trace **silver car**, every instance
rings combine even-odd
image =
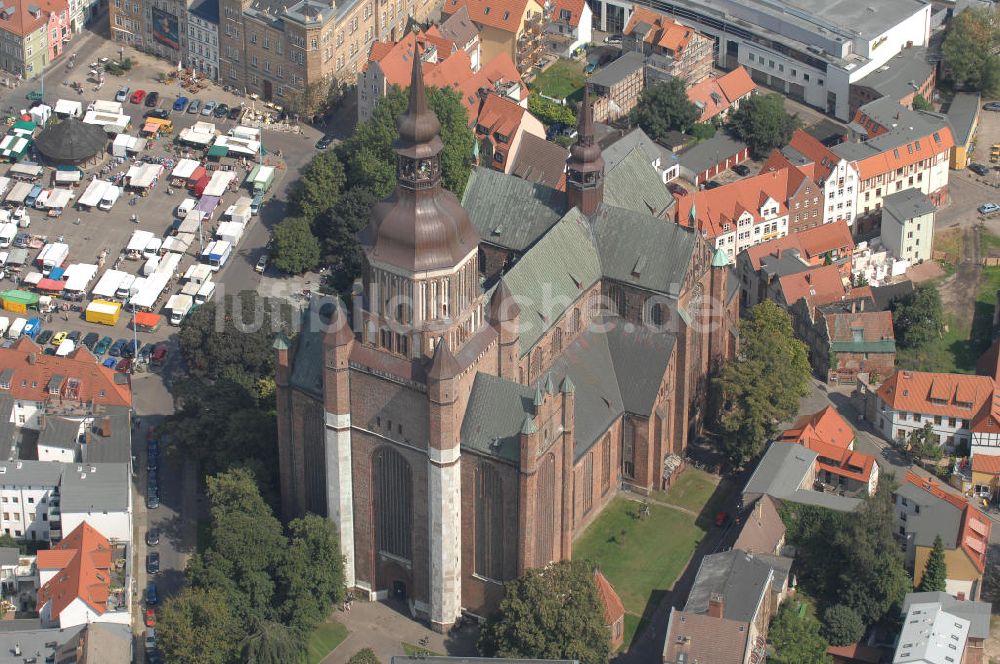
[[[201,111],[201,115],[206,116],[211,116],[217,106],[217,103],[213,101],[207,101]]]

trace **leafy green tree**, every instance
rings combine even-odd
[[[528,110],[542,122],[547,125],[560,124],[567,127],[574,126],[577,121],[576,115],[571,107],[567,105],[563,105],[543,97],[536,93],[531,93],[528,100]]]
[[[685,82],[680,78],[675,77],[666,82],[660,82],[648,87],[641,93],[638,104],[630,113],[631,122],[640,126],[646,134],[655,141],[663,137],[670,131],[686,131],[696,123],[701,114],[700,108],[688,99]]]
[[[345,588],[344,559],[340,551],[339,541],[333,522],[328,519],[314,515],[308,515],[289,523],[290,541],[284,562],[279,571],[280,583],[286,589],[282,611],[288,624],[304,633],[311,630],[326,618],[333,605],[344,600]]]
[[[1000,46],[1000,9],[993,7],[969,7],[953,18],[942,46],[942,53],[946,67],[957,87],[981,91],[989,97],[1000,93],[1000,74],[996,70],[999,62],[998,53]]]
[[[936,535],[931,552],[929,554],[921,580],[917,590],[921,592],[942,592],[946,590],[947,570],[947,564],[945,558],[945,553],[942,539],[940,535]]]
[[[354,280],[360,273],[364,263],[364,254],[356,235],[369,223],[372,209],[379,200],[372,191],[359,185],[347,190],[336,206],[325,218],[316,221],[317,233],[323,240],[324,261],[331,265],[333,287],[341,294],[348,293]]]
[[[781,147],[787,144],[796,128],[801,124],[797,115],[791,115],[784,110],[784,97],[774,93],[754,95],[742,102],[736,112],[730,114],[729,125],[732,134],[749,145],[752,155],[756,158],[763,158],[775,148]]]
[[[327,214],[337,205],[346,180],[342,163],[334,152],[326,151],[318,154],[302,169],[299,180],[295,183],[289,195],[289,200],[292,216],[300,216],[312,223],[316,218]]]
[[[922,348],[939,338],[943,327],[943,309],[938,289],[931,284],[921,284],[916,287],[912,293],[892,303],[894,330],[897,341],[902,348]]]
[[[187,587],[177,597],[168,599],[158,611],[156,632],[158,644],[167,662],[174,664],[236,664],[238,652],[238,645],[245,632],[227,595],[222,590],[208,589],[198,589]]]
[[[293,664],[304,661],[305,655],[305,640],[293,630],[280,623],[272,621],[260,621],[251,631],[241,644],[241,661],[245,664]]]
[[[381,664],[378,659],[373,650],[369,648],[364,649],[359,651],[352,656],[348,662],[348,664]]]
[[[828,664],[832,661],[826,652],[828,644],[821,635],[819,622],[811,614],[802,615],[793,601],[786,601],[780,608],[772,622],[767,636],[774,649],[773,655],[768,655],[768,662],[775,664]]]
[[[290,274],[300,274],[316,267],[319,263],[321,250],[319,241],[311,230],[309,221],[302,217],[288,217],[275,227],[273,237],[274,255],[272,261],[276,268]]]
[[[393,189],[396,179],[396,156],[392,148],[398,136],[395,119],[406,110],[408,103],[408,90],[393,88],[376,106],[370,119],[359,124],[350,138],[338,146],[337,154],[345,166],[348,187],[361,186],[371,190],[378,199],[386,197]],[[441,125],[441,136],[444,146],[441,158],[444,186],[460,198],[471,172],[474,136],[469,126],[469,117],[458,93],[450,88],[439,89],[427,88],[428,106],[435,112]]]
[[[844,646],[858,642],[864,634],[865,627],[856,611],[849,607],[842,604],[836,604],[829,607],[823,612],[821,632],[832,646]]]
[[[717,132],[717,127],[711,123],[695,123],[690,130],[690,134],[698,140],[706,140],[712,138]]]
[[[942,448],[936,440],[932,423],[928,422],[921,428],[913,430],[908,439],[912,453],[919,457],[933,460],[937,460],[941,458],[943,454]]]
[[[805,344],[794,337],[790,316],[774,302],[768,300],[752,308],[747,319],[741,322],[739,357],[725,365],[714,383],[719,406],[718,421],[726,451],[733,462],[739,466],[760,453],[767,439],[774,434],[778,423],[789,418],[797,412],[800,398],[808,391],[810,371]]]
[[[921,94],[916,94],[911,105],[914,110],[929,111],[934,111],[932,104]]]
[[[577,659],[583,664],[603,664],[607,662],[610,646],[608,633],[603,621],[603,610],[598,596],[591,565],[584,561],[575,560],[554,563],[544,568],[530,570],[522,577],[505,584],[505,594],[498,611],[486,623],[479,640],[479,651],[486,657],[517,657],[547,659]]]

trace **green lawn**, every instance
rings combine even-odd
[[[421,657],[443,656],[442,654],[434,652],[425,648],[404,642],[402,642],[401,645],[406,656],[415,657]]]
[[[574,101],[581,96],[585,82],[584,63],[561,58],[543,72],[538,75],[530,85],[531,89],[550,97],[557,99],[567,98]]]
[[[620,497],[614,499],[598,518],[574,544],[573,559],[586,559],[596,562],[622,599],[627,612],[637,617],[643,615],[652,594],[669,590],[684,568],[704,534],[703,530],[697,527],[693,517],[678,511],[652,504],[649,517],[642,520],[638,519],[639,503]]]
[[[689,466],[683,470],[680,476],[667,492],[657,492],[655,496],[657,500],[679,506],[698,513],[709,500],[715,491],[718,484],[718,478],[702,470]]]
[[[319,625],[311,634],[307,646],[307,663],[312,664],[317,664],[321,661],[348,636],[348,631],[345,626],[333,620],[329,620]]]

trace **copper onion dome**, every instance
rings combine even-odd
[[[591,164],[599,162],[604,166],[600,147],[594,139],[593,109],[589,97],[589,89],[585,84],[584,93],[578,125],[578,138],[571,148],[569,162],[579,164]]]

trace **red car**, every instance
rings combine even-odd
[[[721,511],[716,514],[715,519],[715,524],[717,527],[721,527],[725,525],[729,517],[727,512]]]
[[[121,373],[128,373],[131,367],[132,362],[130,358],[124,358],[119,360],[117,365],[116,370]]]
[[[136,104],[142,103],[146,95],[146,91],[141,89],[137,90],[132,94],[130,99],[131,103]]]
[[[150,628],[155,627],[156,621],[156,609],[151,607],[146,609],[145,614],[145,625]]]

